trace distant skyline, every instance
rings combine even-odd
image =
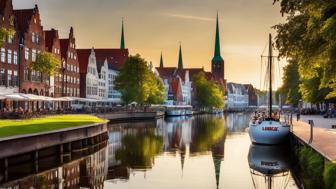
[[[219,14],[220,23],[221,54],[225,61],[225,77],[228,82],[250,83],[259,89],[260,85],[260,56],[267,42],[268,33],[274,33],[273,26],[285,20],[281,17],[279,5],[273,5],[273,0],[260,0],[256,1],[246,0],[159,0],[101,0],[97,1],[87,0],[45,0],[41,1],[33,0],[13,0],[15,9],[31,8],[37,3],[40,10],[42,22],[44,29],[54,28],[59,30],[61,37],[67,37],[70,26],[74,26],[77,48],[120,48],[121,21],[124,17],[125,29],[125,46],[129,49],[131,54],[140,53],[148,62],[152,61],[155,66],[159,66],[161,51],[163,55],[164,66],[177,66],[179,41],[182,41],[184,67],[204,67],[208,72],[211,68],[211,61],[214,51],[215,29],[215,21],[217,10]],[[281,79],[278,75],[276,85],[278,85]]]

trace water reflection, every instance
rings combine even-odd
[[[226,135],[225,121],[222,116],[208,116],[186,117],[180,117],[170,118],[166,120],[159,120],[155,125],[151,122],[131,123],[126,123],[110,125],[109,154],[109,169],[108,180],[115,183],[119,181],[123,182],[128,180],[131,172],[144,171],[152,169],[155,157],[159,154],[164,156],[179,157],[181,169],[181,176],[183,177],[184,162],[190,158],[202,155],[211,155],[214,167],[217,187],[219,183],[221,163],[224,157],[224,143]]]
[[[110,124],[109,129],[109,136],[107,149],[106,143],[99,148],[93,147],[95,149],[89,153],[79,153],[73,148],[64,148],[62,158],[50,152],[48,156],[39,153],[39,162],[36,167],[22,163],[30,158],[21,157],[8,162],[9,167],[3,172],[5,163],[0,159],[0,182],[5,184],[0,185],[0,188],[82,188],[151,189],[191,188],[196,189],[213,188],[289,188],[298,189],[291,175],[288,154],[285,149],[269,146],[252,146],[246,130],[249,115],[243,114],[230,114],[226,116],[220,115],[215,116],[211,115],[188,117],[179,117],[163,120]],[[25,173],[24,176],[15,173]],[[87,148],[79,148],[83,151]]]
[[[30,189],[34,188],[41,189],[48,189],[59,188],[70,189],[83,187],[88,188],[103,188],[104,184],[104,179],[107,172],[107,149],[106,147],[90,155],[85,157],[77,160],[66,163],[59,167],[49,169],[49,170],[33,175],[28,176],[18,180],[14,180],[1,185],[0,186],[1,189]],[[18,171],[25,169],[24,167],[20,167],[17,165]]]
[[[255,145],[251,145],[249,150],[248,159],[249,164],[251,172],[254,188],[259,189],[265,188],[269,189],[273,188],[277,189],[283,189],[287,187],[290,178],[289,153],[284,146],[273,146]]]

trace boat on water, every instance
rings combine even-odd
[[[171,106],[166,106],[166,110],[165,112],[167,116],[189,116],[193,115],[192,106],[188,105],[169,105]]]
[[[287,137],[289,133],[289,125],[284,122],[280,122],[280,112],[273,112],[272,99],[272,70],[273,58],[274,58],[272,50],[272,37],[269,33],[269,53],[267,57],[268,59],[268,64],[267,68],[269,82],[268,83],[269,89],[268,98],[269,96],[268,105],[268,112],[256,112],[251,118],[249,125],[249,133],[252,143],[271,145],[283,143]]]

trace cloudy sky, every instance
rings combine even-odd
[[[78,48],[89,48],[93,46],[97,48],[118,48],[120,43],[121,18],[125,19],[125,38],[126,45],[132,55],[138,53],[155,65],[159,65],[159,58],[162,50],[165,66],[177,66],[179,41],[182,42],[184,67],[203,67],[209,71],[214,48],[215,28],[215,22],[216,12],[219,11],[222,55],[225,60],[225,76],[228,81],[244,83],[251,83],[258,88],[260,87],[260,56],[267,41],[268,33],[275,33],[270,27],[283,21],[277,5],[272,5],[273,0],[95,0],[13,0],[15,9],[33,7],[36,2],[39,6],[44,29],[55,28],[59,30],[62,37],[66,37],[70,26],[74,27]]]

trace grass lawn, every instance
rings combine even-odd
[[[90,115],[58,115],[56,116],[50,116],[39,118],[23,120],[0,120],[0,138],[18,135],[30,134],[55,130],[73,127],[87,125],[89,124],[105,122],[106,120],[98,118],[98,117]]]

